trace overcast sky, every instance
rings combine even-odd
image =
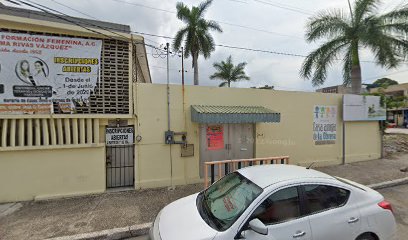
[[[226,45],[305,55],[314,49],[319,45],[306,43],[304,39],[305,25],[310,16],[324,9],[339,8],[348,9],[347,0],[215,0],[205,15],[208,19],[219,21],[224,33],[213,33],[216,43]],[[175,12],[176,0],[55,0],[34,0],[37,2],[74,16],[85,17],[81,14],[63,6],[57,3],[68,4],[72,8],[82,11],[100,20],[130,25],[133,31],[174,37],[178,29],[184,24],[176,18]],[[305,58],[239,50],[217,47],[209,59],[199,58],[200,85],[218,85],[221,81],[209,80],[209,76],[214,72],[212,63],[226,59],[231,54],[235,63],[244,61],[248,63],[246,71],[252,80],[233,84],[232,87],[246,87],[270,85],[282,90],[292,90],[315,91],[310,82],[299,77],[299,70]],[[386,76],[401,82],[408,82],[408,65],[404,64],[398,68],[389,70],[380,68],[373,63],[362,63],[364,83],[371,83],[377,78]],[[148,47],[147,51],[153,83],[166,83],[166,59],[153,57],[154,51]],[[170,82],[177,84],[181,84],[181,61],[180,57],[175,56],[170,59]],[[328,78],[324,86],[338,85],[342,83],[341,66],[340,62],[330,69]],[[407,0],[384,0],[379,11],[383,12],[389,10],[408,2]],[[191,66],[191,59],[185,59],[186,75],[186,84],[193,84],[193,70]],[[145,36],[146,43],[158,46],[172,40],[157,37]],[[374,60],[369,51],[363,51],[361,59],[370,61]],[[189,6],[200,4],[200,0],[183,0]],[[234,26],[230,24],[245,26],[253,29]]]

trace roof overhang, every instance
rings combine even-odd
[[[257,123],[261,122],[266,123],[276,123],[280,122],[280,113],[271,110],[261,106],[225,106],[195,105],[191,105],[191,117],[193,122],[201,123],[205,124],[222,123]]]

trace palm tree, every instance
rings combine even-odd
[[[378,7],[381,1],[379,0],[357,0],[352,7],[350,3],[350,15],[341,10],[323,11],[308,20],[306,38],[308,42],[314,42],[325,37],[327,41],[308,55],[303,64],[300,73],[303,78],[311,79],[313,86],[318,86],[323,84],[327,76],[327,68],[331,66],[337,61],[341,61],[343,65],[343,80],[345,86],[351,83],[352,93],[361,94],[361,85],[362,79],[360,61],[360,50],[364,48],[370,49],[375,54],[375,62],[379,65],[388,69],[397,67],[405,58],[408,52],[408,42],[405,37],[408,32],[408,5],[384,14],[378,14]]]
[[[215,50],[215,45],[213,37],[210,34],[210,30],[221,32],[223,31],[217,22],[211,20],[207,20],[203,18],[205,12],[211,4],[213,0],[206,0],[197,7],[193,6],[190,10],[183,2],[178,2],[176,6],[177,10],[177,17],[185,23],[185,26],[178,31],[173,42],[173,47],[175,51],[179,50],[184,40],[184,54],[186,58],[192,55],[192,66],[194,69],[194,85],[199,85],[198,68],[198,58],[201,53],[206,59],[210,56],[211,52]]]
[[[239,64],[235,66],[232,61],[232,57],[230,56],[229,56],[226,61],[222,61],[219,63],[214,63],[213,66],[217,71],[212,76],[211,74],[210,79],[220,79],[224,81],[219,85],[219,87],[223,87],[227,85],[230,87],[231,82],[236,82],[242,80],[250,80],[250,79],[245,73],[244,69],[247,64],[246,62],[239,63]]]

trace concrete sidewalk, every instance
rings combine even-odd
[[[15,212],[0,217],[0,239],[40,239],[73,235],[84,233],[95,232],[110,229],[124,228],[153,221],[156,214],[167,204],[177,199],[194,193],[204,189],[201,184],[178,187],[173,191],[162,189],[108,193],[84,197],[36,202],[24,202],[20,208],[16,208]],[[389,159],[376,160],[351,164],[343,166],[337,166],[318,168],[318,170],[334,175],[350,179],[363,184],[373,184],[408,177],[408,173],[401,172],[400,169],[408,166],[408,154],[401,154]]]

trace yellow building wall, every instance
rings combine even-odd
[[[346,122],[346,162],[349,163],[367,160],[372,159],[377,159],[381,157],[381,135],[379,122],[376,121],[372,122]]]
[[[135,189],[148,188],[201,182],[199,175],[199,124],[191,122],[190,105],[234,105],[263,106],[281,113],[281,123],[256,123],[255,146],[255,157],[265,157],[289,155],[291,164],[308,165],[314,161],[316,166],[342,164],[343,139],[342,109],[342,95],[330,94],[276,91],[253,89],[233,89],[209,87],[185,86],[184,103],[182,86],[171,86],[171,123],[170,130],[177,132],[187,132],[187,142],[194,145],[194,157],[181,157],[181,145],[164,145],[164,132],[168,129],[167,120],[166,85],[136,84],[133,89],[135,116],[126,115],[122,118],[128,120],[129,125],[135,125],[135,136],[140,135],[141,141],[135,143]],[[104,192],[106,188],[104,129],[109,119],[115,119],[115,115],[100,120],[99,143],[95,145],[76,146],[19,147],[0,149],[0,202],[7,202],[70,196]],[[346,163],[380,158],[381,141],[378,122],[346,122]],[[330,145],[315,145],[313,139],[313,114],[315,105],[333,105],[338,107],[337,132],[337,143]],[[117,119],[121,118],[118,114]]]
[[[55,148],[35,150],[4,151],[0,152],[0,202],[9,202],[45,199],[57,197],[75,196],[93,193],[105,192],[105,160],[103,147],[86,148],[75,148],[59,149]]]
[[[194,144],[195,150],[194,157],[180,158],[180,145],[171,146],[164,144],[164,133],[167,129],[167,108],[166,85],[159,85],[139,84],[135,87],[137,122],[136,134],[142,136],[142,141],[136,146],[137,164],[136,181],[137,187],[145,188],[199,182],[199,124],[191,122],[190,105],[234,105],[263,106],[281,113],[281,123],[256,123],[255,146],[255,157],[265,157],[289,155],[291,164],[308,165],[316,161],[315,166],[341,164],[343,160],[343,148],[342,95],[314,93],[277,91],[253,89],[234,89],[211,87],[186,86],[184,92],[184,111],[183,107],[183,91],[181,86],[170,85],[171,98],[171,130],[177,132],[186,131],[188,143]],[[347,122],[346,127],[346,161],[350,162],[380,158],[380,134],[378,122]],[[315,145],[313,138],[313,113],[315,105],[332,105],[338,107],[337,134],[336,143],[331,145]]]

